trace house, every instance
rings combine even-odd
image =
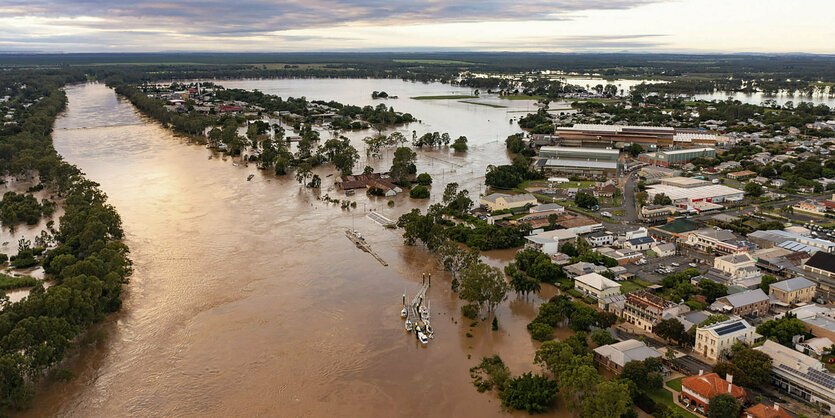
[[[739,240],[730,230],[707,228],[691,232],[687,237],[686,244],[701,251],[710,253],[714,252],[722,254],[730,254],[743,252],[754,249],[754,244]]]
[[[741,387],[732,384],[732,376],[728,375],[723,380],[717,373],[707,373],[683,378],[681,382],[682,388],[680,395],[680,400],[684,405],[705,415],[709,413],[709,403],[712,398],[721,394],[729,394],[738,400],[740,404],[744,403],[748,395],[746,391]]]
[[[644,221],[652,223],[666,221],[668,218],[673,216],[678,213],[678,209],[676,206],[668,205],[647,205],[641,208],[641,217]]]
[[[491,211],[495,211],[507,209],[521,208],[527,205],[536,205],[538,200],[531,194],[512,195],[501,193],[494,193],[482,197],[480,203]]]
[[[781,393],[785,393],[813,405],[819,405],[822,409],[830,411],[835,410],[835,376],[828,372],[825,367],[820,361],[770,340],[766,340],[764,345],[753,348],[768,355],[772,358],[772,369],[771,373],[772,383]]]
[[[815,281],[818,285],[818,290],[831,295],[835,294],[835,254],[818,251],[803,263],[802,269],[808,279]]]
[[[720,257],[716,257],[714,260],[714,267],[724,273],[732,280],[746,278],[759,274],[759,270],[756,266],[757,260],[750,254],[746,252],[744,253],[732,254]]]
[[[600,254],[611,258],[617,261],[619,265],[627,264],[638,261],[643,258],[643,254],[640,251],[631,249],[617,249],[610,247],[597,247],[594,251]]]
[[[635,238],[629,240],[624,243],[624,248],[626,248],[641,251],[647,250],[651,248],[655,243],[655,241],[652,237],[646,236],[645,237]]]
[[[777,188],[780,188],[784,186],[787,182],[786,180],[782,179],[774,179],[772,180],[771,181],[771,185]]]
[[[585,262],[579,262],[574,264],[568,265],[563,268],[564,271],[570,278],[580,276],[591,273],[600,273],[606,270],[606,267],[596,265],[591,263]]]
[[[589,234],[586,238],[587,240],[592,246],[597,247],[608,245],[613,245],[615,236],[614,234],[604,231],[600,231]]]
[[[676,251],[676,245],[672,243],[667,242],[661,243],[656,242],[650,249],[659,257],[666,257],[675,255]]]
[[[690,309],[685,305],[676,304],[652,293],[648,290],[643,289],[627,294],[627,299],[624,305],[623,314],[627,322],[636,326],[640,329],[648,332],[652,332],[655,325],[664,319],[673,318]]]
[[[538,249],[544,253],[549,255],[559,252],[563,245],[568,242],[575,243],[577,235],[572,231],[564,229],[556,229],[551,231],[547,231],[534,235],[526,236],[525,239],[527,240],[526,247]]]
[[[222,113],[239,113],[243,111],[243,107],[236,105],[223,105],[219,106],[218,111]]]
[[[769,295],[786,304],[809,303],[814,298],[817,285],[808,279],[799,276],[771,284],[769,288]]]
[[[390,181],[389,176],[379,173],[370,173],[372,174],[350,175],[341,176],[339,180],[335,182],[335,186],[344,190],[351,190],[363,188],[380,188],[386,196],[393,196],[403,191],[400,187]]]
[[[614,184],[608,183],[602,186],[598,186],[594,187],[593,192],[594,196],[599,197],[610,197],[614,196],[618,189]]]
[[[827,206],[823,203],[812,199],[806,199],[797,203],[793,206],[794,210],[815,214],[825,214],[827,210]]]
[[[542,204],[533,206],[529,209],[529,213],[532,214],[547,212],[550,214],[551,212],[556,213],[560,213],[565,211],[565,208],[561,205],[554,203],[548,203],[546,204]]]
[[[634,339],[630,339],[616,343],[597,347],[594,351],[594,358],[599,364],[615,373],[620,373],[627,362],[634,361],[643,361],[649,358],[662,358],[661,353],[642,342]]]
[[[757,173],[749,170],[742,170],[744,171],[732,172],[727,174],[727,177],[734,180],[743,180],[757,175]]]
[[[748,234],[747,238],[762,248],[770,248],[775,246],[779,246],[794,251],[804,251],[813,254],[818,249],[827,252],[835,252],[835,242],[827,240],[810,237],[806,235],[785,230],[760,230]],[[809,249],[786,242],[789,241],[802,244],[813,248]]]
[[[755,405],[744,410],[741,418],[793,418],[793,416],[788,413],[777,404],[772,407],[767,406],[761,403]]]
[[[710,309],[717,312],[730,313],[741,316],[749,315],[754,316],[758,316],[768,312],[770,305],[770,299],[760,288],[755,289],[742,292],[718,298],[714,303],[710,305]]]
[[[817,337],[799,343],[795,345],[795,349],[805,354],[817,359],[821,359],[823,355],[830,353],[833,343],[831,339],[824,337]]]
[[[575,277],[575,284],[574,289],[586,295],[598,299],[604,299],[620,293],[620,284],[597,273],[591,273]]]
[[[733,345],[739,342],[750,345],[754,343],[756,339],[760,337],[755,331],[755,328],[743,319],[736,317],[735,318],[702,327],[696,328],[696,343],[694,348],[696,352],[705,357],[715,361],[719,359],[724,355],[730,352]]]

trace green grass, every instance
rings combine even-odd
[[[528,95],[506,95],[504,96],[500,96],[501,99],[512,100],[542,100],[546,99],[546,98],[542,96]]]
[[[673,398],[673,394],[664,388],[660,388],[653,391],[646,391],[647,396],[657,403],[663,404],[669,408],[676,410],[676,409],[683,414],[686,418],[697,418],[697,416],[685,409],[675,404]]]
[[[477,102],[465,100],[461,100],[460,102],[470,104],[484,106],[495,108],[506,108],[507,106],[498,105],[486,103]]]
[[[593,186],[595,182],[593,181],[570,181],[567,183],[562,183],[556,186],[559,188],[588,188]]]
[[[468,65],[474,65],[475,63],[463,61],[451,60],[444,60],[422,59],[394,59],[391,61],[398,63],[404,63],[427,64],[445,64]]]
[[[478,98],[478,96],[470,95],[437,95],[435,96],[419,96],[411,97],[411,99],[418,100],[445,100],[466,99],[471,99]]]
[[[614,216],[623,216],[625,215],[625,211],[621,209],[617,209],[612,212]]]
[[[17,289],[18,288],[35,286],[38,282],[38,280],[34,278],[28,276],[16,277],[0,273],[0,289],[5,290]]]
[[[681,382],[683,378],[683,376],[678,378],[670,380],[666,382],[667,387],[668,387],[678,392],[680,392],[682,387]]]
[[[627,293],[644,288],[648,286],[643,285],[643,282],[637,279],[634,279],[622,282],[621,287],[621,293]]]

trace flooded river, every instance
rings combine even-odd
[[[208,159],[210,150],[188,143],[143,117],[127,102],[99,83],[67,87],[70,108],[57,120],[54,136],[56,150],[100,184],[121,215],[136,269],[125,294],[123,310],[100,326],[110,336],[98,345],[87,347],[65,366],[78,375],[71,383],[45,383],[27,416],[335,416],[492,416],[504,414],[494,394],[479,394],[471,384],[468,371],[483,356],[499,353],[515,375],[530,370],[536,345],[524,327],[535,316],[539,298],[519,299],[513,294],[498,309],[500,331],[491,332],[489,322],[480,323],[468,339],[469,321],[461,318],[457,297],[449,291],[449,279],[421,247],[404,247],[399,232],[385,229],[364,215],[373,208],[391,218],[427,202],[416,203],[405,196],[396,197],[393,209],[383,200],[357,195],[358,208],[351,213],[321,202],[289,176],[281,178],[218,158]],[[456,180],[468,186],[477,199],[479,178],[487,164],[508,162],[502,140],[518,129],[508,121],[531,103],[511,103],[512,108],[494,108],[454,102],[426,102],[407,99],[413,88],[431,94],[447,94],[451,87],[383,80],[391,86],[365,80],[326,81],[298,80],[298,92],[282,91],[294,80],[241,81],[239,85],[278,94],[333,99],[358,105],[370,101],[371,90],[385,90],[402,98],[388,101],[396,110],[413,112],[423,123],[403,128],[421,133],[434,130],[470,137],[471,153],[456,156],[447,151],[419,152],[418,172],[427,171],[436,179],[433,200],[439,199],[443,183]],[[425,347],[404,332],[399,303],[402,293],[413,294],[420,286],[420,272],[432,272],[433,284],[428,293],[437,338]],[[353,246],[343,231],[353,225],[390,266],[386,267]],[[494,265],[508,260],[514,253],[505,250],[489,256]],[[322,167],[323,187],[332,184],[331,168]],[[369,160],[376,168],[385,168],[390,160]]]

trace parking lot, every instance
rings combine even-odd
[[[675,272],[679,272],[692,267],[689,263],[693,263],[693,258],[682,256],[670,256],[661,258],[655,257],[648,257],[644,259],[648,262],[642,265],[632,264],[625,265],[628,271],[644,281],[656,284],[660,284],[662,279],[667,275]],[[709,266],[697,262],[696,267],[700,272],[704,272]],[[656,271],[661,268],[665,268],[669,269],[669,273],[660,273]],[[672,264],[677,262],[678,266]]]

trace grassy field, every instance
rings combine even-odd
[[[484,106],[495,108],[506,108],[507,106],[498,105],[486,103],[477,102],[466,100],[462,100],[459,102],[470,104]]]
[[[642,289],[646,287],[643,283],[643,282],[637,279],[625,281],[621,283],[621,293],[625,294],[633,291]]]
[[[683,378],[683,376],[678,378],[670,380],[666,383],[667,386],[672,389],[678,392],[682,391],[681,390],[681,382]]]
[[[593,187],[593,186],[595,182],[593,181],[570,181],[566,183],[562,183],[557,186],[559,188],[586,188]]]
[[[391,61],[398,63],[430,64],[441,65],[445,64],[462,65],[474,65],[475,63],[471,62],[451,60],[445,60],[423,59],[394,59]]]
[[[546,98],[542,96],[520,95],[506,95],[504,96],[500,96],[501,99],[512,100],[542,100]]]
[[[468,95],[438,95],[436,96],[419,96],[411,97],[411,99],[418,100],[445,100],[466,99],[471,99],[478,98],[478,96]]]
[[[688,418],[697,418],[697,416],[683,408],[675,404],[673,400],[673,394],[664,388],[660,388],[653,391],[646,391],[647,396],[657,403],[663,404],[669,408],[679,411],[684,416]]]

